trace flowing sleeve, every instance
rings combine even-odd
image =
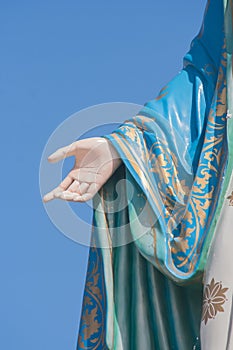
[[[100,350],[155,350],[175,350],[200,349],[199,338],[202,302],[202,279],[211,241],[212,241],[233,166],[232,54],[233,39],[232,32],[232,0],[208,0],[201,31],[193,40],[189,51],[184,57],[183,69],[163,88],[157,97],[146,103],[138,114],[127,120],[109,135],[104,135],[114,146],[122,160],[122,164],[94,198],[92,245],[90,250],[79,331],[77,349]]]
[[[105,136],[116,148],[126,167],[126,177],[137,184],[143,192],[151,207],[150,216],[153,216],[153,234],[145,235],[137,240],[140,235],[139,222],[134,221],[137,203],[136,201],[128,213],[135,224],[132,228],[135,241],[142,253],[157,267],[164,273],[179,283],[197,277],[204,268],[209,244],[213,235],[218,212],[217,208],[220,200],[226,174],[229,157],[228,143],[230,138],[227,129],[231,114],[230,109],[232,100],[231,89],[232,79],[231,62],[232,40],[231,31],[232,1],[224,2],[219,0],[208,1],[202,26],[200,31],[191,44],[190,51],[185,55],[183,68],[176,77],[163,88],[158,97],[146,103],[141,111],[134,117],[126,121],[110,135]]]

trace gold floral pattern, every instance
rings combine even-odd
[[[82,311],[79,333],[78,339],[77,350],[100,350],[106,350],[105,337],[105,329],[104,325],[105,321],[106,304],[106,300],[103,276],[103,270],[101,254],[99,249],[95,247],[91,247],[90,249],[88,267],[85,288],[83,300]]]
[[[233,190],[231,194],[231,196],[230,194],[227,198],[229,201],[229,205],[232,206],[233,206]]]
[[[211,281],[211,282],[205,286],[204,293],[203,301],[202,318],[202,322],[203,320],[206,325],[208,321],[208,320],[213,319],[215,318],[218,312],[224,312],[223,304],[227,301],[227,298],[225,294],[229,288],[223,288],[222,283],[223,282],[216,282],[213,277]]]

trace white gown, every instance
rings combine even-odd
[[[233,172],[224,202],[224,206],[220,218],[217,228],[216,234],[213,242],[211,248],[204,277],[204,287],[203,310],[201,326],[201,350],[233,350],[233,302],[232,297],[233,293]]]

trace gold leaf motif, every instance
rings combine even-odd
[[[97,315],[98,306],[97,306],[89,311],[88,309],[85,310],[84,317],[86,321],[86,323],[90,328],[91,326],[91,334],[99,333],[98,332],[101,326],[101,322],[100,324],[97,319],[98,313]],[[87,332],[84,337],[84,340],[88,339],[90,336],[89,332],[88,334]],[[93,338],[92,341],[93,343]]]
[[[187,228],[185,232],[185,236],[187,237],[191,237],[192,233],[195,231],[195,227],[193,228]]]
[[[204,174],[204,177],[199,177],[196,182],[199,186],[200,184],[200,188],[203,189],[206,187],[209,182],[209,180],[211,176],[211,174],[206,171]]]
[[[160,154],[157,158],[158,161],[161,167],[163,167],[167,165],[167,160],[166,162],[164,154]]]
[[[232,195],[230,195],[226,198],[229,199],[229,205],[232,206],[233,206],[233,190],[231,194]]]
[[[191,212],[189,210],[186,215],[186,219],[191,226],[193,222],[193,216]]]
[[[169,92],[165,90],[167,90],[167,86],[166,86],[162,88],[158,96],[158,97],[155,98],[156,101],[157,99],[157,101],[161,99],[167,95],[168,93]]]
[[[189,248],[189,244],[187,239],[177,238],[175,238],[171,243],[171,249],[172,253],[177,254],[179,252],[181,252],[186,253]]]
[[[214,74],[215,69],[214,65],[210,64],[206,64],[204,67],[204,72],[209,76]]]
[[[88,350],[96,350],[100,345],[102,350],[106,349],[104,342],[105,338],[104,321],[104,311],[103,306],[105,306],[101,304],[102,299],[106,304],[105,296],[104,293],[100,291],[99,285],[103,271],[100,262],[100,257],[98,253],[98,249],[96,247],[92,247],[90,251],[93,255],[95,259],[95,264],[91,264],[89,260],[88,267],[87,276],[84,294],[83,304],[82,309],[82,313],[80,326],[77,349],[83,350],[87,349],[87,341],[88,343]]]
[[[225,294],[229,288],[223,288],[222,286],[222,282],[215,282],[214,278],[212,278],[211,282],[205,286],[204,293],[203,301],[202,316],[202,321],[204,321],[205,325],[207,324],[208,320],[213,319],[215,318],[218,312],[224,312],[224,309],[222,305],[227,301],[227,298]]]
[[[226,113],[226,105],[224,104],[225,105],[221,104],[220,104],[217,106],[217,110],[216,114],[219,118],[219,116],[224,116],[222,115]]]
[[[89,305],[93,305],[93,303],[90,297],[86,295],[85,294],[84,300],[84,304]]]

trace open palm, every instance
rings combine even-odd
[[[59,149],[48,157],[49,162],[56,162],[71,156],[75,156],[75,164],[73,168],[62,182],[57,187],[47,194],[46,194],[43,199],[45,203],[55,198],[71,201],[85,201],[90,200],[110,177],[119,165],[120,165],[121,161],[117,152],[108,140],[104,138],[95,137],[77,141],[65,147]]]

